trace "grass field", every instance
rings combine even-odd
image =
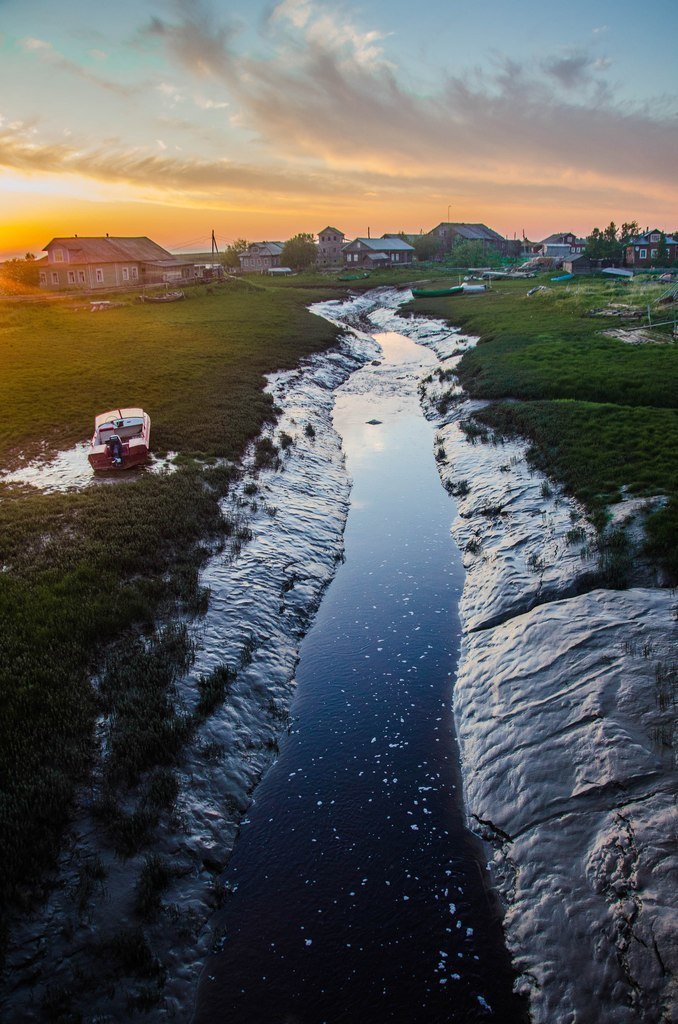
[[[319,295],[299,288],[260,288],[238,283],[206,291],[197,288],[185,302],[162,305],[129,304],[96,315],[62,302],[31,304],[0,303],[0,404],[0,466],[11,466],[21,451],[27,456],[67,448],[90,434],[95,413],[120,404],[141,405],[152,415],[152,448],[208,458],[206,462],[188,458],[172,476],[143,475],[124,485],[88,488],[78,493],[45,494],[0,485],[0,801],[0,903],[4,906],[35,894],[41,874],[56,854],[76,783],[86,775],[92,761],[94,717],[104,713],[117,727],[110,740],[114,752],[155,750],[160,768],[170,733],[178,743],[189,726],[173,719],[166,695],[177,668],[190,656],[184,645],[152,631],[158,611],[199,608],[198,569],[210,543],[239,527],[222,519],[218,501],[227,491],[233,470],[208,463],[216,455],[235,460],[275,412],[263,389],[265,372],[296,365],[300,358],[334,343],[336,329],[307,311],[307,304]],[[128,668],[115,670],[117,682],[94,694],[89,675],[101,667],[102,651],[131,630],[148,634],[143,646],[155,668],[132,682]],[[147,716],[155,740],[137,726],[122,729],[123,742],[115,740],[123,723]],[[117,787],[136,776],[130,764],[112,773]],[[133,831],[137,820],[116,823]],[[144,714],[125,715],[131,706]]]
[[[607,506],[625,496],[665,495],[669,504],[648,519],[648,550],[678,576],[678,351],[669,326],[657,330],[654,344],[630,345],[601,333],[618,325],[616,320],[587,316],[588,311],[616,303],[643,308],[664,290],[660,284],[625,284],[591,279],[566,285],[553,285],[544,277],[547,291],[526,296],[534,281],[496,282],[489,294],[411,301],[405,311],[444,318],[480,338],[479,344],[462,358],[458,369],[461,382],[473,397],[493,400],[477,417],[498,432],[520,434],[530,439],[532,460],[586,504],[602,528]],[[653,320],[671,319],[671,314],[654,307]]]

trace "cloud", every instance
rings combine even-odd
[[[543,70],[565,88],[570,89],[591,83],[594,74],[608,69],[611,65],[611,60],[602,57],[596,58],[586,52],[578,51],[562,57],[550,57],[542,62]]]
[[[313,0],[283,0],[273,10],[269,20],[274,27],[277,22],[287,21],[296,29],[301,30],[301,37],[304,43],[313,46],[319,46],[341,58],[361,64],[374,63],[385,63],[381,41],[386,38],[384,34],[375,30],[362,30],[353,24],[346,11],[336,5],[319,4]]]
[[[54,67],[100,88],[126,98],[133,95],[138,87],[126,86],[116,81],[112,81],[94,73],[88,69],[67,58],[53,47],[52,43],[33,37],[26,37],[19,42],[25,52],[35,54],[40,59]]]
[[[312,14],[312,9],[311,0],[282,0],[274,9],[271,15],[271,21],[287,19],[297,28],[303,28],[308,22]]]
[[[229,75],[231,63],[231,43],[238,30],[234,23],[218,23],[208,5],[202,0],[175,0],[174,6],[178,17],[173,22],[154,16],[141,33],[142,38],[157,38],[163,42],[170,56],[184,68],[199,77],[223,78]]]

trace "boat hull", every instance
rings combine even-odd
[[[140,416],[142,420],[141,431],[134,436],[126,437],[121,437],[121,457],[116,461],[113,457],[109,445],[101,442],[100,421],[111,418],[111,414],[103,414],[97,420],[88,455],[88,460],[93,470],[98,473],[116,474],[142,465],[147,461],[150,450],[150,418],[143,410],[131,409],[117,410],[121,418],[117,421],[121,426],[121,433],[125,431],[124,416],[130,414]],[[109,426],[104,428],[105,431],[110,430]]]
[[[463,294],[464,289],[462,285],[444,289],[425,289],[413,288],[412,293],[415,298],[440,297],[453,296],[451,295]]]

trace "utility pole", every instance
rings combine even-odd
[[[212,256],[219,255],[219,252],[216,240],[215,235],[214,229],[212,229],[211,238],[211,243],[212,249],[211,247]]]

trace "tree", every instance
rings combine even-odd
[[[424,234],[414,237],[410,242],[415,250],[417,260],[422,261],[429,261],[434,259],[439,255],[441,247],[441,241],[437,236],[430,234]]]
[[[14,285],[20,285],[32,287],[38,287],[38,271],[35,264],[35,257],[32,253],[27,253],[25,259],[10,259],[0,266],[0,272],[3,278]]]
[[[583,254],[594,260],[603,259],[619,261],[623,259],[625,248],[633,237],[640,231],[636,221],[623,223],[619,230],[613,221],[602,231],[596,226],[587,238],[587,244]]]
[[[230,269],[239,269],[240,265],[239,256],[249,248],[251,243],[244,239],[239,238],[226,248],[221,261],[224,267]]]
[[[501,257],[495,248],[487,248],[482,241],[469,241],[457,239],[447,259],[455,266],[464,267],[484,267],[501,265]]]
[[[656,258],[657,266],[662,267],[668,266],[669,258],[668,248],[666,240],[666,234],[662,231],[660,234]]]
[[[317,259],[317,247],[312,234],[306,233],[299,233],[288,240],[284,245],[281,257],[281,264],[290,267],[295,270],[304,270],[315,264]]]

